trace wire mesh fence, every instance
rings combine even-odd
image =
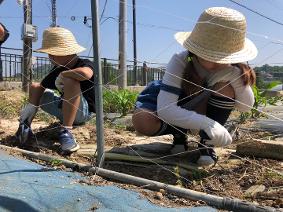
[[[158,80],[162,79],[165,70],[164,66],[155,67],[151,67],[145,62],[137,62],[138,66],[131,65],[132,61],[128,61],[127,68],[127,80],[128,86],[132,86],[137,85],[144,86],[149,82],[153,80]],[[23,76],[22,72],[23,66],[23,55],[19,53],[1,52],[0,73],[0,77],[1,81],[22,81]],[[119,68],[119,61],[113,59],[101,58],[102,76],[104,86],[105,85],[117,85],[120,73]],[[29,78],[33,81],[40,81],[51,69],[52,65],[48,57],[34,56],[31,61],[32,63],[32,72]],[[84,58],[88,59],[92,61],[94,57],[81,56]]]

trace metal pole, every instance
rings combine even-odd
[[[23,58],[22,77],[22,89],[24,92],[28,92],[29,90],[29,81],[31,81],[32,71],[32,38],[26,37],[24,37],[23,40]],[[25,0],[23,10],[24,8],[24,24],[32,24],[32,0]]]
[[[57,19],[56,4],[56,0],[51,0],[52,8],[52,20],[51,27],[56,27],[57,25]]]
[[[100,38],[99,37],[99,33],[100,33],[99,29],[98,4],[98,0],[91,0],[92,22],[93,45],[93,47],[94,67],[95,73],[94,71],[95,77],[94,76],[95,93],[95,97],[96,119],[96,123],[97,145],[97,164],[102,165],[104,160],[104,135],[103,128],[104,124],[103,119],[103,111],[102,90],[102,76],[101,69],[99,43]]]
[[[118,85],[119,89],[125,89],[127,86],[127,75],[126,56],[126,42],[127,38],[126,34],[127,28],[126,22],[127,6],[127,0],[120,0],[119,15],[119,72]]]
[[[133,46],[134,66],[133,70],[134,74],[134,83],[137,84],[137,57],[136,40],[136,5],[135,0],[132,0],[133,10]]]

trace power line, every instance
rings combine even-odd
[[[135,24],[142,26],[152,28],[164,29],[178,32],[179,31],[185,31],[182,29],[178,29],[165,26],[150,24],[146,24],[138,22]],[[102,21],[101,25],[102,24],[107,20],[110,19],[117,21],[119,21],[119,19],[115,17],[110,16],[108,17],[103,17],[106,18]],[[131,24],[133,24],[133,22],[128,20],[125,21]]]
[[[105,0],[105,1],[102,12],[100,18],[100,23],[101,21],[101,20],[103,17],[105,10],[106,10],[107,0]]]
[[[248,7],[233,0],[227,0],[238,5],[258,15],[273,22],[282,26],[283,26],[283,23],[275,20],[269,17],[254,10],[250,8],[248,8]]]

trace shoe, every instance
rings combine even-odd
[[[200,156],[198,160],[197,159],[197,164],[200,166],[208,166],[216,164],[216,163],[218,159],[218,158],[215,151],[212,147],[205,148],[203,147],[199,147],[203,149],[200,149]]]
[[[18,129],[16,133],[16,137],[19,143],[19,146],[24,146],[27,142],[30,138],[31,139],[34,135],[30,126],[24,122],[22,123],[20,123]]]
[[[76,141],[71,133],[68,129],[64,128],[59,132],[59,141],[61,145],[61,151],[64,153],[71,153],[77,151],[80,147],[76,142]]]
[[[212,145],[206,145],[204,139],[209,139],[208,135],[202,130],[199,133],[199,134],[201,138],[200,142],[198,145],[199,150],[200,154],[200,156],[197,161],[196,163],[200,166],[206,166],[215,165],[218,159],[218,158],[215,151],[214,150]]]
[[[170,151],[172,154],[176,154],[184,152],[188,150],[187,135],[179,134],[175,134],[177,135],[172,135],[174,136],[173,139],[173,143],[172,147]]]

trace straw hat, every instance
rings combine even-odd
[[[42,48],[36,50],[36,52],[46,53],[51,55],[60,56],[65,56],[69,55],[76,54],[85,50],[85,48],[79,45],[76,40],[73,34],[68,30],[64,28],[60,27],[53,27],[45,30],[43,34],[42,47]]]
[[[243,62],[254,59],[257,55],[257,49],[254,44],[250,40],[246,38],[246,18],[239,12],[230,8],[220,7],[213,7],[205,10],[201,15],[192,32],[179,32],[175,34],[175,39],[185,48],[196,55],[206,60],[213,62],[224,64],[230,64]]]

